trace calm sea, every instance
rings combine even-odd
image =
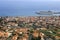
[[[31,2],[27,1],[0,1],[0,16],[36,16],[38,14],[35,14],[35,12],[43,10],[58,10],[59,12],[60,8],[60,2],[56,1],[58,2],[54,1],[49,1],[51,2],[47,1],[36,1],[38,2],[34,1],[29,1]]]

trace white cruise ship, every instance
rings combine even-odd
[[[41,12],[37,12],[35,13],[41,16],[60,16],[60,12],[48,11],[39,11]]]

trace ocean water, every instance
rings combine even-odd
[[[0,16],[37,16],[37,14],[35,12],[43,10],[48,10],[46,11],[51,10],[60,11],[60,1],[0,1]]]

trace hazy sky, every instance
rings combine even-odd
[[[60,1],[60,0],[0,0],[1,1]]]
[[[21,8],[31,8],[32,6],[32,9],[35,5],[35,7],[39,7],[46,8],[46,7],[51,8],[53,8],[60,9],[60,0],[0,0],[0,7],[4,7],[3,8],[7,7],[10,8],[8,7],[14,8],[12,7]],[[43,6],[44,6],[44,7],[43,7]]]
[[[60,0],[0,0],[0,15],[12,15],[8,13],[13,13],[15,16],[17,12],[17,15],[26,15],[24,14],[31,15],[36,15],[34,13],[35,11],[46,10],[53,10],[60,11]],[[30,13],[32,14],[27,14]]]

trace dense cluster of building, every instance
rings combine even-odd
[[[0,17],[0,40],[60,40],[60,16],[36,16],[22,17],[11,17],[5,16],[7,17]]]

